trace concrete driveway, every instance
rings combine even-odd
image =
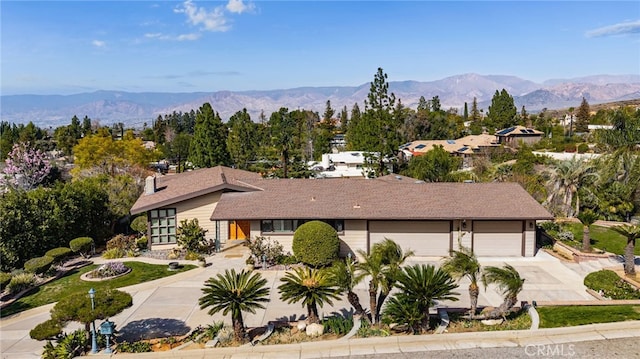
[[[133,295],[133,306],[112,318],[122,336],[128,340],[186,334],[199,325],[207,325],[219,320],[231,321],[229,317],[223,317],[221,313],[211,316],[199,308],[198,300],[202,294],[201,289],[205,281],[228,268],[243,269],[244,259],[248,253],[243,246],[209,257],[210,265],[151,282],[122,288]],[[479,258],[483,266],[501,266],[505,263],[512,264],[526,281],[518,299],[529,301],[582,301],[595,299],[587,294],[583,285],[583,273],[599,269],[607,263],[595,263],[587,267],[573,263],[564,263],[541,250],[535,258]],[[44,343],[29,339],[29,329],[49,318],[50,305],[21,313],[15,316],[0,320],[0,350],[3,358],[39,358]],[[297,320],[305,317],[306,311],[300,304],[287,304],[280,301],[277,287],[284,271],[261,271],[271,289],[267,309],[259,310],[254,314],[245,313],[245,324],[250,327],[259,326],[274,320]],[[480,291],[479,306],[498,306],[502,301],[502,296],[492,287]],[[460,301],[454,302],[443,302],[438,305],[453,307],[469,307],[469,301],[467,289],[469,282],[462,280],[458,289]],[[351,312],[351,307],[345,299],[319,309],[322,314],[327,316],[334,312]],[[355,289],[364,307],[368,307],[368,285],[365,281]],[[408,263],[439,264],[438,258],[409,258]]]

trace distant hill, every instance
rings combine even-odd
[[[66,125],[75,114],[80,118],[87,116],[104,124],[122,122],[129,126],[141,126],[144,121],[149,124],[159,116],[176,111],[187,112],[199,108],[204,102],[209,102],[225,121],[234,113],[246,107],[255,121],[262,110],[267,117],[282,106],[291,109],[304,108],[322,113],[326,105],[326,100],[330,100],[333,108],[339,111],[345,106],[350,110],[356,101],[363,109],[363,102],[368,93],[370,84],[366,83],[359,86],[347,87],[306,87],[278,90],[233,92],[229,91],[186,93],[136,93],[117,91],[100,91],[70,95],[14,95],[0,96],[0,118],[4,121],[19,123],[33,122],[42,127]],[[463,74],[428,82],[408,81],[390,82],[390,89],[405,106],[415,108],[421,95],[428,99],[438,95],[443,108],[462,108],[466,101],[470,107],[475,96],[480,107],[486,109],[490,104],[495,91],[505,89],[513,96],[518,110],[524,105],[531,114],[544,108],[551,109],[578,107],[584,96],[591,105],[608,102],[640,99],[640,75],[601,75],[572,79],[552,79],[540,84],[513,76],[495,75]]]

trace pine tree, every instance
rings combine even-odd
[[[228,165],[230,161],[230,156],[228,151],[226,142],[228,130],[217,113],[213,109],[209,103],[204,103],[196,113],[196,119],[193,138],[190,149],[189,160],[196,167],[201,168],[214,167],[218,165]]]
[[[349,119],[348,114],[348,110],[346,105],[345,105],[342,110],[340,116],[340,129],[344,132],[346,132],[348,125]]]
[[[520,116],[522,124],[523,125],[529,128],[531,127],[531,121],[530,121],[528,113],[527,113],[524,105],[523,104],[521,111]]]
[[[468,109],[468,105],[466,101],[464,104],[463,118],[465,122],[466,121],[467,121],[469,117]]]
[[[578,109],[576,115],[576,132],[583,132],[583,133],[588,131],[588,127],[590,116],[590,107],[586,99],[583,96],[581,104]]]
[[[248,169],[250,161],[254,160],[259,144],[257,140],[257,128],[255,123],[251,119],[250,115],[245,108],[231,116],[228,122],[229,132],[227,139],[227,147],[234,164],[241,169]]]
[[[489,131],[509,127],[514,125],[517,112],[513,98],[504,88],[501,92],[496,91],[492,99],[492,103],[489,107],[487,115],[487,126]]]

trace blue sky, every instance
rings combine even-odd
[[[0,45],[1,65],[0,90],[2,94],[68,94],[100,90],[172,92],[265,90],[310,86],[355,86],[371,81],[378,67],[382,67],[392,81],[410,80],[431,81],[463,73],[511,75],[538,82],[554,78],[568,78],[600,74],[640,74],[640,2],[544,1],[440,1],[249,1],[245,0],[217,1],[4,1],[0,2],[1,41]]]

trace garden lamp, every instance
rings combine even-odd
[[[94,354],[98,353],[97,339],[96,335],[95,320],[96,319],[92,320],[92,336],[91,353]],[[94,288],[91,288],[88,293],[91,301],[91,307],[92,313],[95,309],[95,305],[94,301],[95,295],[96,292]]]

